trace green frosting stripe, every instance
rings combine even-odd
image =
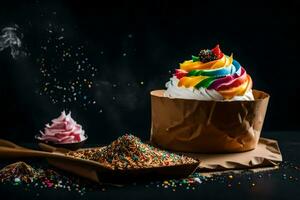
[[[200,58],[196,56],[193,56],[192,54],[192,60],[193,62],[200,61]]]
[[[199,89],[201,87],[207,88],[217,79],[214,77],[210,77],[208,78],[203,80],[196,85],[195,88]]]

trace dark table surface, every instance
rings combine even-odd
[[[237,199],[286,199],[291,198],[296,199],[300,199],[300,155],[300,132],[295,132],[277,131],[275,132],[263,132],[261,136],[278,140],[283,156],[283,161],[279,169],[256,172],[243,171],[236,173],[224,173],[202,180],[201,184],[194,185],[190,187],[177,185],[177,187],[164,187],[163,181],[156,181],[140,183],[134,183],[121,187],[109,186],[99,187],[95,185],[95,189],[87,189],[84,194],[80,193],[76,190],[69,190],[65,188],[42,188],[34,184],[28,185],[15,185],[8,183],[0,183],[0,194],[9,197],[9,199],[50,199],[54,200],[63,199],[143,199],[185,199],[193,197],[199,199],[226,199],[230,198]],[[43,161],[35,160],[25,160],[29,164],[33,164],[38,165],[43,163]],[[0,168],[12,162],[1,160]]]

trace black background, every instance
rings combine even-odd
[[[133,133],[145,139],[149,138],[150,126],[150,90],[162,88],[171,75],[169,71],[178,67],[178,63],[190,58],[190,54],[195,54],[202,48],[211,48],[219,43],[226,54],[234,53],[235,58],[243,65],[252,77],[255,88],[269,92],[271,97],[263,130],[298,130],[300,90],[299,77],[299,20],[298,1],[267,2],[243,1],[239,2],[221,1],[150,1],[130,2],[104,1],[47,1],[13,1],[1,2],[0,11],[0,28],[17,23],[24,35],[23,42],[31,56],[15,60],[10,55],[9,50],[0,52],[0,105],[1,117],[0,136],[21,141],[32,141],[35,134],[64,109],[72,111],[72,115],[78,123],[82,124],[93,143],[106,143],[125,133]],[[65,28],[65,37],[71,44],[85,44],[90,60],[101,69],[93,81],[97,82],[106,81],[110,83],[118,82],[122,86],[116,89],[97,87],[92,90],[95,95],[102,89],[105,95],[99,96],[96,107],[83,108],[80,102],[51,104],[47,95],[39,95],[35,92],[40,88],[41,74],[36,60],[40,52],[41,44],[46,38],[45,27],[49,22]],[[63,78],[66,74],[62,73],[57,75]],[[122,56],[123,52],[128,53],[126,57]],[[54,56],[49,54],[47,60]],[[130,82],[130,87],[124,86]],[[115,95],[117,100],[111,100]],[[97,112],[101,107],[102,113]],[[68,71],[70,66],[65,66]],[[143,85],[139,84],[143,80]]]

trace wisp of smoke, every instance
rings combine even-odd
[[[22,34],[18,33],[18,27],[19,26],[15,25],[12,27],[6,27],[2,29],[0,37],[0,51],[2,51],[6,49],[6,48],[10,48],[12,57],[15,59],[21,56],[26,56],[26,54],[25,52],[21,50],[22,46],[22,44],[21,40],[23,36]]]

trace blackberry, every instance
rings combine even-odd
[[[211,50],[207,49],[203,50],[201,50],[199,54],[199,57],[200,61],[204,63],[218,59],[217,58],[217,57]]]

